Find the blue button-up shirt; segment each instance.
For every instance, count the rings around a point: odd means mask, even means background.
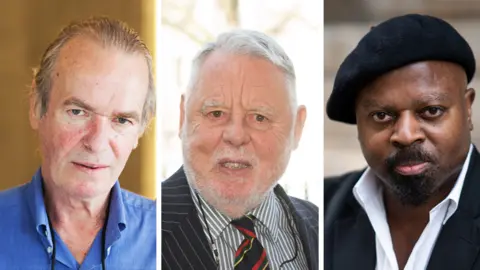
[[[51,269],[53,245],[42,191],[43,180],[39,169],[30,182],[24,185],[0,192],[0,270],[7,270]],[[112,189],[110,206],[105,243],[106,269],[111,270],[145,270],[156,269],[156,209],[155,202],[122,189],[117,181]],[[61,239],[58,234],[54,233],[56,250],[55,270],[71,269],[94,270],[101,270],[102,229],[100,230],[82,264],[78,264],[66,245]]]

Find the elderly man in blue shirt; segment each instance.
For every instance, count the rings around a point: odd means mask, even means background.
[[[30,124],[38,134],[43,163],[29,183],[0,193],[0,269],[110,269],[140,270],[156,269],[156,209],[154,201],[121,189],[118,179],[131,153],[155,112],[155,97],[152,76],[151,55],[137,33],[121,22],[106,18],[90,18],[65,27],[44,53],[40,66],[33,79],[30,109]]]

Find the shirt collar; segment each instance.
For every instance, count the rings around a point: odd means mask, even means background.
[[[231,219],[217,210],[205,201],[203,197],[191,187],[190,188],[191,195],[201,223],[205,231],[209,230],[213,241],[216,241],[222,232],[230,223]],[[209,235],[206,236],[210,237]]]
[[[472,144],[470,144],[470,146],[468,154],[461,171],[454,186],[451,191],[447,197],[444,201],[450,201],[452,202],[450,207],[449,208],[445,218],[444,223],[452,216],[458,207],[461,194],[470,162],[471,156],[474,148]]]
[[[278,217],[281,215],[282,211],[280,203],[273,191],[268,192],[266,197],[261,204],[257,208],[252,211],[252,214],[265,226],[271,235],[274,241],[276,241],[278,235],[279,229],[280,218]]]
[[[43,190],[43,179],[40,167],[34,175],[28,188],[27,195],[28,204],[30,209],[37,232],[43,235],[50,229],[48,223],[48,218],[44,201]],[[107,226],[106,244],[109,246],[114,242],[120,238],[120,233],[126,228],[127,224],[125,209],[123,201],[121,189],[118,181],[116,181],[111,192],[109,216]]]
[[[190,188],[192,197],[193,200],[203,227],[206,228],[205,220],[207,221],[209,229],[215,242],[222,232],[224,230],[228,227],[232,219],[222,213],[206,202],[202,196],[192,188]],[[273,241],[276,241],[279,230],[279,222],[280,218],[279,216],[282,212],[280,203],[272,190],[266,196],[260,205],[248,214],[253,214],[261,224],[265,226],[272,237]],[[196,195],[197,194],[200,199],[201,203],[201,208]],[[202,210],[202,208],[205,214],[205,218]]]
[[[362,175],[359,180],[354,186],[353,191],[354,196],[361,206],[367,211],[372,207],[378,209],[384,209],[382,194],[382,189],[376,180],[376,177],[372,169],[368,166],[366,170]],[[442,222],[444,223],[451,217],[456,210],[458,206],[462,189],[464,184],[466,175],[470,161],[471,155],[473,151],[473,145],[470,143],[469,151],[460,173],[454,186],[446,198],[431,210],[430,212],[434,211],[438,207],[446,203],[450,204],[445,220]]]
[[[121,237],[121,232],[125,230],[127,226],[126,212],[123,198],[123,194],[118,180],[117,180],[111,190],[109,215],[107,225],[106,244],[108,248],[110,246]]]
[[[38,169],[32,179],[31,183],[29,184],[27,196],[28,204],[32,215],[36,230],[43,235],[49,229],[48,222],[48,218],[44,201],[43,190],[43,179],[41,173],[41,169]]]

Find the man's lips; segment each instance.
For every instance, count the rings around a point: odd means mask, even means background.
[[[404,175],[416,175],[420,174],[426,170],[428,166],[428,164],[430,163],[426,162],[417,163],[399,165],[394,168],[397,173]]]
[[[88,169],[92,170],[96,170],[103,169],[109,167],[108,165],[92,163],[84,162],[72,162],[74,165]]]
[[[230,159],[224,158],[226,159],[220,159],[218,163],[220,166],[229,169],[244,169],[252,167],[252,165],[248,160],[238,159]]]

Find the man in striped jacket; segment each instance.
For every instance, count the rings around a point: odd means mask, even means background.
[[[237,30],[219,36],[216,42],[207,45],[194,60],[190,83],[187,91],[181,100],[180,136],[182,140],[184,164],[177,172],[162,184],[162,269],[318,269],[318,207],[307,201],[289,197],[277,183],[287,167],[290,155],[299,142],[306,116],[306,108],[296,103],[294,66],[281,47],[271,38],[255,31]]]

